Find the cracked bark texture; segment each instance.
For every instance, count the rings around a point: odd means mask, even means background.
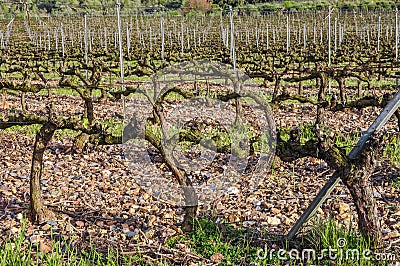
[[[44,124],[36,135],[33,154],[32,159],[30,181],[30,211],[31,221],[34,223],[40,223],[44,222],[48,218],[49,214],[48,210],[44,207],[42,199],[41,186],[41,181],[43,166],[43,156],[46,148],[54,133],[57,128],[56,124],[49,122]]]

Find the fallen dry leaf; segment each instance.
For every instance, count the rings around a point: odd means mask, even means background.
[[[224,256],[220,253],[217,253],[213,254],[210,258],[213,262],[217,263],[221,263],[224,258]]]

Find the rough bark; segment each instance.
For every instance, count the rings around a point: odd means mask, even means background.
[[[86,97],[84,98],[85,108],[85,115],[88,119],[88,120],[91,125],[94,119],[93,102],[91,97]]]
[[[277,75],[275,77],[275,84],[274,88],[273,95],[272,99],[274,100],[278,95],[280,87],[281,78]]]
[[[298,85],[298,95],[301,96],[303,95],[303,81],[300,81]]]
[[[273,104],[286,101],[287,100],[297,101],[301,103],[309,103],[313,105],[318,105],[318,102],[314,100],[313,99],[298,95],[292,94],[281,94],[275,98],[272,102],[272,104]],[[320,103],[325,107],[329,104],[327,103]]]
[[[346,102],[346,98],[345,85],[345,78],[343,77],[339,77],[338,80],[339,87],[340,99],[342,103]]]
[[[325,103],[325,97],[327,82],[327,77],[325,73],[320,73],[320,77],[316,80],[319,80],[320,88],[319,86],[318,101],[319,103],[317,107],[317,115],[315,124],[318,125],[323,124],[325,119],[324,114],[325,106],[322,105]]]
[[[27,93],[23,92],[21,94],[21,104],[22,112],[25,113],[27,112],[27,108],[25,96],[25,94]]]
[[[170,169],[177,181],[179,185],[182,189],[184,194],[185,206],[183,207],[184,211],[184,217],[182,225],[182,229],[186,231],[193,231],[193,221],[196,216],[198,204],[198,198],[194,189],[189,179],[186,178],[184,173],[179,169],[173,159],[173,157],[170,153],[171,150],[166,147],[165,149],[160,138],[151,132],[151,128],[146,128],[145,133],[145,139],[151,143],[153,147],[157,148],[159,151],[166,164]],[[156,114],[159,116],[161,127],[163,126],[164,117],[161,111],[156,108]]]
[[[377,138],[373,138],[369,145],[359,158],[351,162],[350,166],[343,176],[341,176],[342,180],[349,190],[353,198],[358,216],[358,222],[360,231],[370,240],[371,244],[375,247],[381,243],[382,239],[381,227],[378,215],[376,201],[373,194],[373,189],[369,179],[375,167],[376,158],[381,153],[383,146]]]
[[[197,214],[198,202],[198,198],[193,186],[189,185],[190,186],[185,186],[183,187],[185,202],[186,206],[184,206],[185,216],[184,214],[184,219],[182,224],[182,228],[186,231],[192,231],[193,229],[193,222]]]
[[[90,135],[89,135],[85,133],[81,133],[78,137],[75,138],[74,146],[74,150],[78,153],[82,153],[86,145],[89,141]]]
[[[341,111],[347,108],[351,108],[362,109],[368,107],[373,107],[371,106],[378,107],[385,106],[387,102],[383,103],[381,99],[374,97],[366,96],[366,97],[352,101],[348,102],[345,104],[338,104],[331,108],[331,111],[335,112],[340,111]]]
[[[316,85],[315,85],[317,89],[320,88],[321,84],[320,85],[321,82],[319,78],[316,78]]]
[[[103,88],[101,88],[101,92],[100,101],[105,102],[107,101],[107,91]]]
[[[357,85],[357,96],[360,97],[361,97],[362,93],[362,81],[360,80],[358,80]]]
[[[49,213],[45,208],[42,201],[41,186],[41,179],[43,167],[43,154],[57,127],[56,125],[50,122],[44,123],[36,136],[32,160],[30,179],[30,215],[32,223],[40,223],[47,220]]]

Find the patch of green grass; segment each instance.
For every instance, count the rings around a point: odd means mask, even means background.
[[[315,220],[311,228],[302,235],[294,242],[290,243],[284,240],[276,242],[278,236],[275,237],[271,236],[270,240],[276,243],[274,247],[267,245],[260,247],[260,243],[254,235],[258,235],[253,229],[235,228],[231,225],[225,225],[218,224],[211,220],[204,219],[196,220],[194,230],[186,234],[169,239],[166,244],[169,247],[176,248],[178,244],[183,244],[192,251],[197,254],[208,259],[212,259],[214,254],[218,254],[222,261],[217,265],[322,265],[332,265],[332,263],[337,266],[358,265],[366,266],[379,265],[388,265],[390,261],[379,261],[375,260],[374,253],[368,240],[361,235],[353,228],[346,228],[330,218],[326,220]]]
[[[181,101],[185,99],[183,96],[178,93],[174,92],[170,92],[170,94],[169,92],[165,99],[167,100],[176,101]]]
[[[369,240],[350,226],[347,229],[344,225],[340,225],[330,217],[326,220],[315,220],[311,229],[302,237],[306,243],[308,241],[309,248],[316,250],[317,255],[321,256],[323,251],[325,255],[323,260],[318,260],[318,258],[311,262],[320,265],[331,265],[330,262],[334,260],[334,265],[358,265],[362,266],[383,265],[388,265],[390,261],[386,260],[379,261],[375,259],[376,257],[373,249]],[[332,251],[330,256],[328,250]],[[389,250],[387,254],[391,254]]]
[[[395,83],[393,79],[383,79],[379,80],[375,79],[372,79],[370,82],[370,87],[376,89],[387,89],[392,87],[396,84]],[[358,80],[356,79],[346,79],[346,87],[351,87],[351,86],[355,87],[358,86]],[[366,91],[364,90],[368,91],[366,82],[363,82],[363,90]]]
[[[22,245],[21,242],[16,241],[15,243],[9,242],[0,247],[0,266],[19,265],[46,265],[50,266],[67,265],[78,265],[83,266],[100,265],[104,266],[125,265],[147,265],[140,255],[132,256],[122,255],[115,251],[109,250],[105,255],[92,247],[90,250],[85,250],[79,251],[75,249],[68,249],[64,251],[65,246],[58,242],[54,243],[51,248],[52,250],[48,253],[40,252],[39,248],[31,244],[27,245]]]
[[[19,126],[15,126],[8,128],[3,131],[5,133],[10,133],[23,135],[31,137],[35,137],[35,136],[39,130],[40,130],[41,126],[40,124],[35,124],[33,125]],[[64,130],[57,130],[54,135],[54,139],[56,140],[60,140],[64,139],[68,137],[72,139],[79,135],[80,133],[76,131],[67,129],[62,129]],[[119,132],[123,132],[121,128]],[[118,132],[118,129],[115,130]]]
[[[75,96],[79,96],[79,94],[76,90],[68,88],[54,88],[56,89],[51,89],[50,95],[64,95]],[[101,95],[101,90],[97,89],[94,89],[92,92],[92,96],[96,97],[100,97]],[[49,91],[46,89],[44,89],[37,93],[40,95],[48,95]]]
[[[25,135],[30,137],[34,137],[39,130],[40,130],[41,126],[40,124],[33,124],[35,125],[15,126],[11,127],[4,130],[3,132],[6,133],[14,133],[22,135]]]
[[[385,208],[392,211],[396,211],[397,210],[397,206],[393,205],[386,205]],[[400,176],[399,178],[399,189],[400,187]]]
[[[400,165],[400,138],[394,137],[389,140],[384,150],[383,155],[389,159],[391,163],[395,164],[396,165]]]
[[[300,142],[301,144],[305,144],[308,140],[310,140],[316,136],[314,132],[314,125],[310,124],[307,124],[299,126],[300,134]]]
[[[49,90],[45,89],[44,89],[37,93],[39,95],[48,95],[50,90],[50,96],[51,95],[64,95],[79,96],[79,95],[75,90],[67,88],[59,88],[55,89],[49,89]]]
[[[109,118],[111,119],[106,119],[99,121],[103,129],[108,133],[114,136],[122,136],[123,126],[123,122],[113,118]]]
[[[218,265],[330,265],[342,266],[353,265],[369,266],[376,265],[388,265],[390,260],[376,261],[369,241],[361,235],[352,227],[346,228],[330,218],[326,220],[316,219],[311,227],[292,244],[285,241],[276,241],[279,237],[270,236],[270,240],[277,244],[272,248],[266,245],[262,247],[257,236],[261,235],[253,229],[236,228],[228,224],[219,224],[212,220],[200,219],[195,221],[194,230],[185,234],[174,237],[167,240],[165,246],[169,248],[177,248],[177,244],[183,244],[191,251],[205,258],[212,259],[214,255],[218,254],[221,260]],[[162,261],[157,261],[152,264],[148,264],[139,249],[131,255],[123,254],[117,250],[109,249],[105,252],[101,252],[91,245],[87,249],[79,250],[71,245],[73,241],[73,236],[68,240],[53,242],[50,253],[41,252],[40,248],[30,242],[25,234],[25,223],[23,219],[22,228],[18,236],[11,238],[0,244],[0,266],[17,265],[79,265],[83,266],[92,265],[112,266],[117,265],[169,265]]]
[[[335,140],[335,144],[339,147],[344,150],[347,155],[350,151],[351,151],[358,141],[360,137],[360,134],[346,135],[339,133],[337,133]]]
[[[54,139],[57,140],[62,140],[67,138],[74,139],[80,134],[80,132],[68,129],[64,129],[62,130],[57,130],[54,135]]]
[[[303,124],[305,125],[301,125],[298,127],[299,131],[299,136],[300,142],[301,144],[305,144],[308,140],[310,140],[316,136],[314,132],[314,125],[312,124]],[[283,128],[279,128],[280,134],[281,137],[283,141],[288,141],[290,138],[290,134],[289,136],[290,131],[294,128],[284,127]]]
[[[400,189],[400,175],[398,175],[397,178],[397,180],[391,181],[391,186],[395,188]]]
[[[51,246],[51,251],[47,253],[41,251],[39,247],[27,240],[27,236],[25,234],[25,223],[23,219],[21,230],[18,236],[8,239],[4,243],[0,243],[0,266],[19,265],[44,265],[48,266],[71,265],[87,266],[98,265],[105,266],[128,265],[151,265],[146,263],[139,251],[134,255],[121,255],[118,250],[114,250],[110,249],[105,253],[100,252],[92,246],[86,250],[79,250],[76,248],[71,248],[72,240],[69,242],[65,241],[61,242],[60,241],[54,242]]]
[[[384,143],[387,143],[386,146],[383,151],[383,157],[389,160],[392,164],[396,165],[400,165],[400,138],[394,137],[392,138],[387,138]],[[335,139],[335,144],[339,147],[345,150],[346,154],[348,154],[352,148],[356,145],[361,136],[362,135],[358,133],[354,134],[348,134],[344,135],[344,134],[337,133],[337,135]]]
[[[178,243],[184,243],[195,253],[209,259],[214,255],[218,253],[222,255],[221,263],[218,265],[248,265],[257,260],[257,251],[258,247],[252,245],[251,240],[245,229],[235,228],[231,225],[220,225],[212,221],[204,219],[194,221],[194,230],[181,237],[176,238],[172,240],[169,240],[168,245],[173,248]]]

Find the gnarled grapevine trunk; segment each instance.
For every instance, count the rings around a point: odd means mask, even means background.
[[[362,91],[363,85],[362,87],[362,82],[363,81],[359,80],[357,82],[357,97],[359,97],[359,99],[362,95]]]
[[[359,168],[354,170],[349,176],[348,180],[344,181],[350,192],[354,201],[356,209],[358,216],[358,222],[360,231],[366,236],[368,237],[371,242],[374,246],[381,242],[382,236],[381,228],[377,210],[376,202],[373,195],[373,191],[369,179],[371,173],[370,169],[364,169],[361,165]]]
[[[107,100],[107,93],[105,89],[103,88],[101,88],[101,92],[100,101],[104,101],[103,102]]]
[[[344,103],[346,102],[346,98],[345,85],[345,79],[344,77],[340,77],[336,80],[338,81],[340,97],[341,102]]]
[[[281,84],[281,78],[277,75],[275,75],[274,78],[275,78],[275,82],[273,94],[273,100],[275,100],[278,95]]]
[[[189,179],[186,178],[184,173],[177,167],[172,157],[168,148],[166,150],[161,143],[161,139],[155,135],[148,129],[146,129],[145,134],[146,140],[150,142],[154,147],[158,149],[162,156],[165,161],[166,165],[170,168],[176,179],[179,185],[182,189],[184,194],[185,206],[183,207],[184,211],[184,216],[182,225],[182,229],[186,231],[192,231],[193,227],[193,221],[196,217],[198,205],[198,198],[194,188],[191,183]],[[160,120],[161,125],[163,125],[164,119],[162,112],[155,112]]]
[[[301,96],[303,95],[303,81],[300,81],[298,85],[298,95]]]
[[[183,187],[185,203],[186,205],[184,208],[185,213],[184,218],[182,225],[182,228],[186,231],[192,231],[193,229],[193,220],[196,218],[198,205],[198,198],[196,192],[191,184]]]
[[[86,145],[89,141],[90,137],[91,136],[87,134],[82,132],[80,135],[75,138],[75,141],[73,146],[75,151],[78,153],[82,153]]]
[[[351,166],[346,175],[341,176],[342,180],[349,190],[351,194],[357,211],[359,228],[362,233],[369,238],[373,246],[378,245],[382,240],[382,235],[380,222],[378,216],[376,201],[373,194],[373,189],[369,179],[375,167],[376,158],[382,150],[383,145],[376,139],[373,139],[369,147],[363,152],[359,158],[351,163]]]
[[[25,113],[27,112],[27,108],[25,96],[26,93],[24,92],[22,93],[21,94],[21,104],[22,112]]]
[[[84,97],[85,109],[85,115],[88,119],[88,120],[91,125],[94,119],[93,102],[91,97]]]
[[[303,144],[300,143],[298,128],[290,131],[290,139],[284,142],[278,133],[278,137],[276,153],[282,161],[289,162],[307,156],[316,156],[326,162],[331,168],[336,170],[342,180],[349,190],[354,202],[358,216],[358,222],[360,231],[369,239],[372,246],[377,246],[382,241],[382,233],[377,211],[377,207],[373,192],[372,186],[369,179],[374,169],[376,158],[381,153],[384,146],[381,141],[373,137],[366,148],[358,158],[351,160],[334,144],[333,140],[329,139],[324,140],[319,138],[312,139]],[[307,220],[303,220],[303,223]]]
[[[31,221],[34,223],[40,223],[46,220],[47,212],[44,206],[43,206],[41,190],[41,180],[43,165],[43,154],[57,127],[56,125],[50,122],[44,124],[36,135],[32,160],[30,179],[30,211]]]
[[[320,73],[318,80],[320,81],[319,85],[320,85],[319,89],[318,98],[317,115],[315,125],[323,124],[325,120],[325,116],[324,112],[325,106],[323,106],[323,102],[325,101],[325,96],[327,84],[327,77],[325,73]]]

